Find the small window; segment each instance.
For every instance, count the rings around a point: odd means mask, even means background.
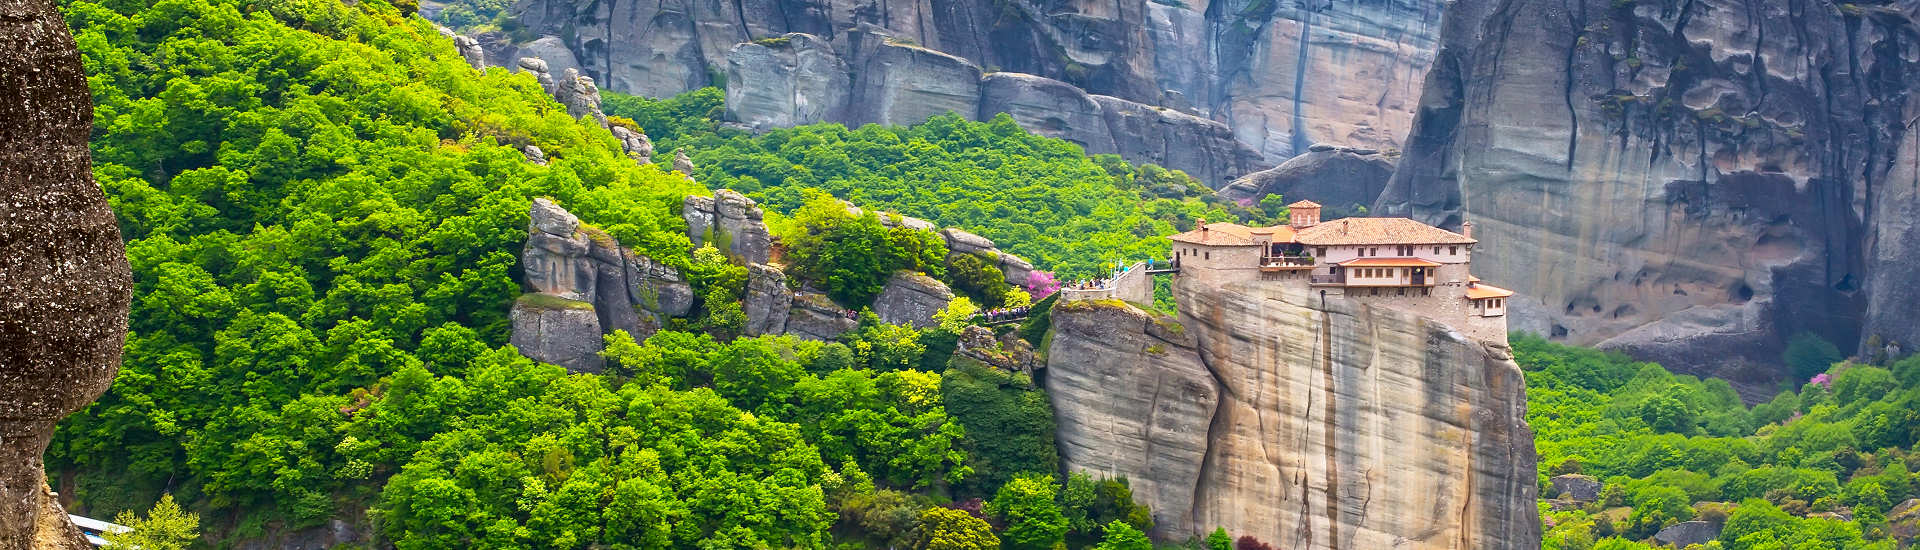
[[[1372,256],[1376,256],[1378,255],[1377,248],[1369,248],[1369,255]]]
[[[1450,246],[1448,254],[1451,255],[1458,255],[1458,246]]]
[[[1400,296],[1405,296],[1405,289],[1406,288],[1402,287],[1397,289],[1397,295]]]
[[[1210,251],[1209,251],[1205,253],[1204,254],[1203,259],[1210,260]]]
[[[1438,245],[1433,248],[1433,254],[1438,255],[1441,253],[1441,249]]]
[[[1326,255],[1326,247],[1317,247],[1315,255],[1323,257]]]

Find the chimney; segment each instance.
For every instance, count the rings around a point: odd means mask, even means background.
[[[1461,229],[1460,234],[1468,238],[1473,238],[1473,233],[1474,223],[1470,221],[1464,221],[1461,225]]]

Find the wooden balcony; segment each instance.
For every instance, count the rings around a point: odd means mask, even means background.
[[[1306,256],[1262,256],[1260,265],[1262,272],[1309,270],[1315,268],[1316,262],[1314,258]]]

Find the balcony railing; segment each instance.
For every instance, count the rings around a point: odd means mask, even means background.
[[[1315,264],[1315,259],[1308,256],[1264,256],[1261,260],[1262,267],[1313,267]]]
[[[1343,276],[1336,274],[1314,274],[1310,276],[1310,284],[1342,284],[1346,281]]]

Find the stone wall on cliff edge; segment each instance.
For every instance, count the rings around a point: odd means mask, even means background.
[[[1896,173],[1899,144],[1909,143],[1904,107],[1920,84],[1920,38],[1916,38],[1914,8],[1818,1],[1757,3],[1707,0],[1676,5],[1605,0],[1462,0],[1450,6],[1438,54],[1399,167],[1373,211],[1451,227],[1471,218],[1485,253],[1476,255],[1475,274],[1517,290],[1514,327],[1568,342],[1621,349],[1685,373],[1726,377],[1752,397],[1771,390],[1784,340],[1808,330],[1849,348],[1876,335],[1912,343],[1920,331],[1887,317],[1920,305],[1913,292],[1884,287],[1908,272],[1919,247],[1902,216],[1914,210],[1913,176]]]
[[[512,12],[536,40],[518,45],[500,32],[478,35],[491,64],[504,65],[535,50],[555,58],[556,68],[576,65],[607,89],[659,98],[714,84],[735,44],[800,32],[822,38],[844,54],[854,36],[871,33],[959,58],[990,72],[1023,73],[1061,81],[1092,94],[1181,111],[1224,123],[1236,138],[1273,164],[1318,141],[1385,149],[1396,148],[1409,128],[1421,83],[1437,43],[1443,2],[1436,0],[1274,2],[1270,0],[1126,0],[1114,3],[1040,3],[1029,0],[932,2],[928,0],[758,0],[746,2],[518,0]],[[1238,173],[1209,183],[1220,185]]]
[[[1174,285],[1183,310],[1177,318],[1150,314],[1119,302],[1074,302],[1056,306],[1046,381],[1056,411],[1058,444],[1067,469],[1103,476],[1125,476],[1156,517],[1157,537],[1179,539],[1221,528],[1284,548],[1535,549],[1540,538],[1532,432],[1526,424],[1524,378],[1504,345],[1473,342],[1451,327],[1395,310],[1256,282],[1204,288],[1181,281]]]

